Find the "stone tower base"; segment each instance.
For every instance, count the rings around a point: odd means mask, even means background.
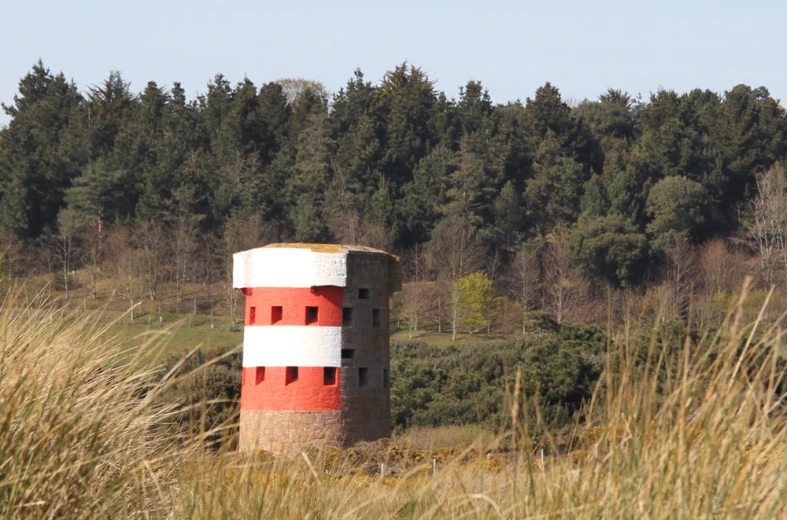
[[[290,455],[296,455],[311,445],[331,446],[342,447],[344,439],[341,410],[292,411],[286,410],[240,410],[240,451],[248,451],[257,449]]]

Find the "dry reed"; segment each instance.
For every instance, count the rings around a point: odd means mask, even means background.
[[[171,411],[156,404],[168,381],[157,383],[152,372],[140,370],[139,359],[118,350],[105,331],[91,326],[91,317],[59,316],[53,309],[37,307],[2,312],[0,338],[0,515],[12,518],[490,518],[779,518],[787,511],[787,432],[778,359],[782,338],[780,321],[742,324],[743,309],[738,304],[718,332],[697,342],[687,338],[677,354],[668,351],[654,328],[646,357],[640,356],[624,337],[610,343],[605,374],[575,433],[575,450],[558,455],[548,446],[544,463],[523,418],[539,412],[536,406],[517,395],[512,412],[518,426],[505,434],[516,453],[486,455],[490,447],[473,446],[463,455],[441,462],[435,474],[430,460],[383,477],[334,451],[312,452],[293,459],[208,450],[165,434]],[[138,357],[158,348],[155,342],[140,346]],[[663,368],[671,362],[677,368],[665,378]]]

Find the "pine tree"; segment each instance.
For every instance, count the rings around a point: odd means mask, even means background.
[[[548,134],[535,157],[533,178],[527,181],[524,198],[530,223],[540,234],[545,234],[558,225],[569,225],[577,220],[579,205],[586,177],[581,165],[563,153],[556,138]]]
[[[1,105],[11,120],[0,142],[0,226],[22,237],[36,237],[47,227],[54,229],[57,215],[64,203],[65,191],[87,161],[87,144],[84,137],[81,108],[83,100],[74,84],[67,82],[63,74],[54,75],[39,61],[19,83],[19,93],[14,96],[14,105]]]
[[[598,175],[594,174],[584,187],[584,193],[580,202],[580,206],[581,216],[586,218],[604,216],[607,212],[610,204],[608,198],[606,188]]]
[[[447,200],[448,180],[457,167],[454,153],[442,146],[438,146],[429,155],[420,161],[415,170],[413,182],[405,185],[403,198],[400,211],[407,231],[408,242],[417,243],[422,243],[430,240],[432,230],[442,214],[442,210]]]
[[[520,196],[513,182],[508,181],[494,202],[495,226],[496,241],[503,249],[510,250],[522,239],[524,219],[524,210]]]
[[[130,90],[130,84],[124,80],[121,73],[113,69],[106,80],[102,84],[88,88],[87,111],[88,123],[90,138],[90,150],[92,158],[102,157],[110,153],[125,121],[133,107],[135,97]]]
[[[467,140],[463,140],[461,149],[458,155],[456,168],[449,177],[449,188],[447,192],[448,202],[443,211],[446,215],[459,216],[465,219],[472,224],[477,226],[485,221],[485,217],[491,213],[492,199],[496,192],[494,181],[487,171],[485,162],[481,157],[470,150]]]
[[[411,181],[414,168],[426,154],[435,141],[431,120],[434,114],[435,98],[433,84],[420,68],[403,63],[385,75],[380,91],[379,100],[379,109],[383,115],[385,135],[384,139],[383,172],[398,190],[405,183]]]

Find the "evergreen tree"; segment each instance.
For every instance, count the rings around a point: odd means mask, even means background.
[[[705,223],[708,209],[707,193],[701,185],[682,176],[676,176],[664,179],[655,185],[650,191],[647,201],[647,213],[652,219],[647,228],[648,233],[654,238],[656,247],[660,248],[669,245],[681,236],[689,238],[696,236],[700,226]]]
[[[635,279],[643,265],[647,249],[647,237],[619,215],[605,216],[597,216],[581,221],[571,233],[569,248],[572,259],[582,272],[597,281],[607,282],[615,286],[625,286]]]
[[[606,189],[601,179],[598,175],[594,174],[584,187],[584,193],[580,202],[580,206],[581,216],[586,217],[597,217],[606,215],[610,205],[608,198]]]
[[[62,73],[53,75],[40,60],[19,82],[19,92],[14,97],[14,104],[10,106],[3,104],[2,107],[11,120],[0,142],[0,225],[21,237],[36,237],[46,228],[55,228],[57,214],[63,206],[65,191],[87,161],[87,152],[81,108],[83,100],[75,85],[67,81]]]
[[[492,209],[492,200],[497,191],[493,177],[488,173],[484,159],[471,151],[468,141],[464,139],[458,155],[456,167],[449,177],[449,188],[447,192],[448,201],[443,212],[448,215],[459,216],[465,219],[470,223],[477,226],[487,221]]]
[[[353,78],[348,81],[346,87],[342,88],[334,97],[332,105],[333,111],[331,116],[333,137],[338,140],[343,135],[351,131],[353,127],[359,126],[362,119],[371,121],[377,131],[377,118],[379,89],[364,79],[364,75],[360,69],[355,69]]]
[[[504,249],[509,250],[513,250],[515,245],[521,242],[523,233],[524,221],[524,211],[519,193],[512,181],[508,181],[503,188],[498,196],[494,201],[495,227],[495,239],[498,245]]]
[[[764,87],[754,89],[745,85],[738,85],[725,94],[719,110],[718,124],[712,128],[714,145],[722,152],[725,174],[729,183],[724,197],[727,202],[734,202],[751,193],[755,174],[766,170],[787,154],[787,120],[784,116],[784,110]]]
[[[442,210],[447,200],[448,180],[457,167],[454,153],[442,146],[438,146],[428,156],[421,160],[415,169],[413,182],[404,186],[404,197],[401,204],[401,213],[404,224],[407,230],[407,238],[406,243],[423,243],[430,240],[432,230],[442,214]]]
[[[575,159],[587,173],[592,168],[600,172],[603,159],[598,145],[582,119],[573,118],[570,107],[563,101],[558,89],[548,82],[542,87],[538,88],[533,99],[528,98],[525,108],[530,128],[530,137],[531,145],[534,149],[538,149],[546,139],[556,139],[559,147],[563,149],[565,154]]]
[[[276,83],[268,83],[259,88],[258,101],[258,116],[263,125],[260,136],[259,149],[261,164],[263,168],[270,164],[283,147],[287,138],[287,132],[292,110],[280,85]]]
[[[134,104],[134,96],[130,90],[130,84],[123,79],[121,73],[113,69],[106,80],[100,85],[88,88],[87,104],[86,108],[87,112],[91,158],[103,157],[112,151],[116,139]]]
[[[537,232],[543,234],[548,232],[557,225],[569,225],[577,220],[579,212],[579,205],[586,176],[581,165],[571,158],[564,155],[556,138],[548,133],[541,146],[534,160],[534,177],[527,181],[524,198],[530,223]]]
[[[114,161],[123,172],[124,196],[129,198],[135,206],[135,210],[143,219],[159,219],[168,214],[168,204],[174,183],[171,171],[161,168],[159,162],[163,144],[164,130],[164,116],[170,96],[154,82],[149,82],[145,89],[139,96],[139,102],[135,107],[132,117],[118,138],[114,154]]]
[[[421,69],[403,62],[385,75],[380,90],[378,105],[384,120],[384,150],[382,162],[382,171],[398,191],[403,184],[412,180],[413,170],[418,163],[426,154],[435,141],[431,120],[434,114],[435,98],[433,84]]]
[[[344,215],[353,212],[364,213],[368,202],[378,183],[377,179],[381,173],[376,169],[379,160],[381,145],[376,133],[374,121],[369,116],[362,116],[358,122],[350,127],[339,139],[333,164],[334,173],[326,198],[328,199],[327,208],[332,227],[339,225]]]
[[[481,128],[491,116],[493,112],[493,108],[490,96],[487,90],[483,88],[481,82],[475,81],[469,81],[466,86],[460,88],[460,97],[456,110],[458,119],[461,125],[462,134],[466,136],[470,135],[481,129]]]

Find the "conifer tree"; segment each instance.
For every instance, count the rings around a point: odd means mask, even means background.
[[[40,60],[19,82],[19,92],[14,97],[13,105],[1,105],[11,120],[0,142],[0,226],[21,237],[36,237],[46,228],[55,228],[57,215],[64,203],[65,191],[87,160],[87,144],[84,138],[81,108],[83,100],[75,85],[68,82],[62,73],[53,75]]]

